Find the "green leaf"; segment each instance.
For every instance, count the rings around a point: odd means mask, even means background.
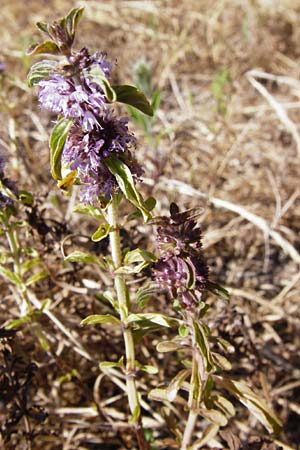
[[[206,331],[205,328],[202,323],[193,321],[193,323],[195,336],[196,343],[199,349],[200,349],[205,361],[206,370],[209,372],[213,370],[214,369],[214,365],[212,357],[210,350],[209,343],[206,335]]]
[[[219,431],[219,426],[215,424],[210,424],[202,433],[201,438],[195,441],[192,446],[191,450],[195,450],[199,449],[204,448],[204,446],[215,438]],[[229,449],[232,450],[234,449]]]
[[[136,302],[140,308],[144,308],[145,307],[147,302],[151,297],[152,296],[157,293],[158,289],[156,285],[157,284],[149,284],[145,286],[140,288],[139,288],[136,294]]]
[[[183,337],[187,337],[189,333],[189,327],[186,325],[182,323],[179,327],[178,330],[179,336]]]
[[[137,87],[130,85],[113,85],[112,88],[116,94],[116,101],[132,106],[143,112],[145,114],[149,116],[153,116],[153,109],[146,97]]]
[[[31,56],[31,55],[42,54],[57,54],[61,53],[57,45],[52,41],[46,41],[40,44],[37,44],[31,47],[27,50],[27,54]]]
[[[23,283],[21,277],[17,274],[6,268],[1,265],[0,266],[0,273],[6,278],[10,281],[11,281],[16,285],[19,287],[21,287]]]
[[[212,397],[213,403],[228,417],[233,417],[235,414],[235,409],[233,405],[230,401],[220,394],[214,394]]]
[[[270,433],[279,433],[281,429],[282,425],[280,421],[262,398],[253,392],[248,385],[241,381],[233,380],[227,377],[221,376],[215,376],[214,378],[226,389],[236,397],[237,397],[240,402],[245,405],[248,410],[261,422]]]
[[[66,260],[64,261],[73,262],[80,262],[90,264],[95,264],[100,265],[100,262],[98,257],[94,255],[85,252],[79,251],[74,251],[64,258]]]
[[[161,353],[165,353],[174,351],[181,350],[184,348],[186,348],[186,346],[180,342],[175,340],[169,340],[165,341],[158,343],[156,347],[157,351]]]
[[[73,8],[68,14],[65,18],[65,21],[68,33],[70,37],[74,38],[75,32],[79,21],[83,13],[84,9],[84,7],[80,7],[78,8]]]
[[[192,372],[188,369],[182,369],[182,370],[178,372],[176,376],[172,379],[168,386],[167,390],[167,397],[170,402],[174,401],[177,395],[177,394],[183,383],[190,374]]]
[[[107,291],[105,291],[101,293],[97,293],[95,294],[96,298],[102,301],[105,301],[110,303],[112,307],[118,311],[118,303],[116,299],[115,299],[111,291],[105,290]]]
[[[100,209],[88,204],[79,204],[74,207],[73,212],[81,214],[85,214],[95,218],[105,220],[104,216]]]
[[[150,197],[144,201],[143,204],[146,209],[150,212],[153,210],[156,204],[156,201],[154,197]],[[140,210],[136,210],[128,215],[127,219],[128,221],[142,217],[142,214]]]
[[[34,199],[33,195],[29,192],[25,190],[20,190],[19,193],[19,201],[23,204],[27,206],[31,206],[33,204],[34,200]]]
[[[21,318],[11,320],[6,326],[5,329],[9,329],[8,330],[16,328],[26,323],[30,323],[32,319],[31,318],[30,316],[26,315],[26,316],[19,317]]]
[[[103,324],[107,323],[118,324],[120,323],[120,320],[116,317],[109,314],[105,314],[107,315],[91,315],[87,317],[83,320],[81,321],[81,325],[92,324]]]
[[[49,274],[47,270],[45,270],[31,276],[26,280],[25,284],[27,287],[33,284],[42,279],[46,278]]]
[[[232,365],[228,359],[218,353],[212,352],[212,357],[214,362],[216,366],[223,370],[230,370],[232,369]]]
[[[196,281],[196,273],[194,264],[193,264],[188,260],[190,259],[185,259],[187,260],[183,260],[183,262],[187,269],[187,271],[186,271],[188,276],[187,283],[187,288],[190,290],[194,289]]]
[[[140,365],[140,370],[141,370],[150,374],[157,374],[158,372],[158,368],[154,366],[148,365],[142,365],[141,367]]]
[[[127,109],[131,117],[144,131],[147,135],[149,132],[150,125],[149,121],[151,120],[149,116],[145,116],[145,115],[135,108],[130,106],[131,105],[127,105]]]
[[[127,252],[124,258],[124,263],[126,264],[130,264],[142,262],[144,261],[149,263],[157,261],[157,257],[152,253],[144,249],[143,249],[138,248]]]
[[[228,300],[230,299],[230,295],[228,291],[224,288],[216,283],[208,282],[206,285],[206,287],[209,291],[222,298],[226,300]]]
[[[30,259],[29,259],[22,263],[21,266],[20,265],[22,275],[23,275],[29,271],[32,268],[38,265],[41,261],[42,260],[38,257]]]
[[[124,356],[123,356],[119,359],[120,360],[116,362],[106,361],[100,362],[99,366],[101,370],[105,370],[116,367],[124,369]]]
[[[103,91],[106,97],[109,102],[115,102],[117,98],[116,93],[110,84],[104,73],[101,68],[97,65],[93,65],[87,69],[84,69],[84,77],[90,80],[90,82],[97,84]]]
[[[40,21],[36,23],[36,25],[41,31],[47,33],[48,35],[48,30],[47,23],[43,22],[40,22]]]
[[[152,400],[166,402],[164,401],[168,401],[166,389],[159,388],[155,388],[150,391],[148,395],[148,398]]]
[[[119,268],[114,272],[117,274],[127,274],[138,273],[146,267],[153,262],[157,260],[156,256],[152,253],[143,249],[139,249],[139,248],[132,251],[127,252],[124,259],[125,266]]]
[[[112,227],[108,224],[103,224],[98,227],[98,228],[94,233],[91,238],[93,242],[98,242],[107,237],[112,229]]]
[[[61,156],[66,139],[72,125],[73,121],[72,119],[65,119],[61,118],[56,124],[52,131],[49,144],[50,146],[50,153],[51,173],[54,179],[59,180],[62,178],[61,173]]]
[[[226,426],[228,422],[227,418],[226,417],[223,413],[218,410],[212,409],[200,408],[199,411],[200,414],[208,420],[216,425],[221,426]]]
[[[140,416],[141,411],[139,403],[135,408],[133,412],[132,416],[129,420],[128,423],[131,424],[137,423],[138,420]]]
[[[121,161],[117,158],[113,157],[105,158],[105,163],[110,171],[116,178],[118,184],[121,190],[127,199],[135,206],[140,210],[146,222],[152,217],[148,210],[145,206],[142,197],[136,189],[132,175],[128,167]]]
[[[224,351],[230,353],[234,353],[235,351],[235,349],[233,345],[228,341],[222,338],[218,337],[216,337],[216,341],[219,347]]]
[[[32,87],[37,84],[42,80],[49,78],[50,74],[54,71],[57,65],[57,62],[48,60],[43,60],[33,64],[27,76],[27,80],[29,87]]]
[[[127,324],[132,323],[138,322],[144,320],[146,320],[155,324],[165,327],[170,327],[170,319],[166,317],[161,314],[153,313],[142,313],[138,314],[131,314],[127,317],[126,322]]]
[[[159,89],[155,90],[152,96],[152,99],[151,104],[154,115],[156,113],[160,105],[161,98],[160,93]]]

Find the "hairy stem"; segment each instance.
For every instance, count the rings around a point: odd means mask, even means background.
[[[22,279],[21,275],[20,258],[20,247],[19,242],[16,231],[10,229],[8,222],[7,227],[6,235],[9,245],[11,252],[13,258],[14,272],[17,275]],[[25,315],[33,310],[30,302],[28,298],[25,286],[19,287],[21,286],[16,286],[20,296],[22,300],[21,311],[21,315]]]
[[[187,450],[192,439],[197,419],[198,414],[195,410],[191,409],[190,409],[188,418],[186,424],[183,437],[181,446],[181,450]]]
[[[189,413],[184,432],[181,445],[181,450],[187,450],[189,447],[192,440],[193,435],[197,420],[198,415],[197,411],[201,402],[203,385],[204,380],[203,367],[203,362],[198,350],[196,343],[194,328],[193,323],[194,319],[193,314],[187,312],[187,323],[189,327],[190,331],[192,351],[192,370],[189,395],[188,402]]]
[[[123,334],[125,347],[126,365],[126,381],[129,406],[132,415],[134,419],[134,426],[140,450],[146,450],[149,448],[147,443],[145,440],[140,415],[140,403],[137,390],[135,376],[136,371],[135,362],[135,350],[132,332],[130,326],[126,325],[126,320],[129,314],[129,304],[127,296],[127,287],[123,275],[115,274],[114,283],[118,302],[120,318],[123,325]],[[118,269],[122,264],[122,257],[120,241],[120,234],[118,220],[118,207],[116,198],[114,196],[108,210],[108,220],[113,229],[110,233],[111,254],[115,269]]]

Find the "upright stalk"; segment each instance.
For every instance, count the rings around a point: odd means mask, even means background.
[[[135,350],[133,337],[130,325],[126,324],[126,320],[129,314],[129,307],[130,307],[127,296],[127,287],[123,275],[115,274],[114,282],[116,291],[120,317],[122,324],[124,342],[125,346],[126,368],[126,383],[129,406],[133,419],[134,426],[140,450],[147,450],[149,447],[145,440],[140,413],[140,403],[137,390],[135,376],[136,372],[135,359]],[[112,201],[108,208],[108,221],[112,228],[110,235],[110,242],[112,259],[114,264],[114,268],[117,269],[122,266],[122,257],[120,241],[120,233],[118,221],[118,207],[116,199],[114,195]]]
[[[22,280],[20,265],[20,247],[16,231],[11,229],[8,222],[6,224],[7,229],[6,234],[7,239],[11,252],[13,258],[14,272]],[[21,309],[21,315],[25,315],[32,311],[31,304],[27,294],[26,288],[22,281],[22,282],[22,286],[17,286],[18,291],[22,302]]]

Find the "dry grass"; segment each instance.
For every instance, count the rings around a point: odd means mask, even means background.
[[[23,187],[32,190],[38,197],[46,218],[53,218],[62,223],[68,219],[65,231],[48,252],[35,234],[34,238],[51,273],[51,279],[39,285],[38,298],[53,297],[52,310],[72,333],[79,347],[83,345],[94,361],[79,356],[69,338],[45,317],[42,323],[52,349],[44,353],[26,327],[19,332],[19,343],[28,360],[38,361],[39,369],[34,400],[49,412],[49,419],[31,448],[50,450],[135,448],[131,433],[126,424],[127,409],[123,392],[124,380],[115,375],[117,386],[100,374],[95,360],[117,359],[121,341],[120,335],[110,328],[80,329],[80,320],[89,314],[105,310],[94,294],[106,283],[101,274],[92,273],[88,268],[64,266],[60,257],[59,240],[68,234],[82,235],[72,245],[90,246],[87,237],[94,225],[70,214],[66,199],[59,196],[49,174],[47,140],[51,124],[49,115],[39,109],[33,92],[26,87],[25,78],[30,62],[24,51],[28,44],[39,36],[33,32],[35,21],[55,18],[74,6],[82,5],[86,7],[78,45],[107,50],[111,60],[117,60],[116,78],[130,83],[134,66],[142,57],[151,65],[152,86],[161,90],[162,103],[149,140],[136,125],[136,133],[140,140],[139,159],[145,163],[145,190],[159,198],[157,213],[165,212],[169,202],[175,200],[184,207],[204,206],[203,225],[206,252],[213,276],[231,291],[230,305],[218,302],[211,323],[218,332],[227,334],[239,349],[232,358],[234,373],[244,378],[266,397],[284,423],[284,431],[277,443],[263,443],[264,430],[238,406],[238,417],[229,427],[241,441],[242,448],[265,449],[281,448],[297,449],[300,441],[299,325],[300,201],[299,179],[300,173],[300,45],[300,6],[298,1],[251,0],[178,0],[128,1],[118,0],[75,2],[52,1],[16,1],[2,5],[0,21],[2,59],[6,64],[8,80],[2,93],[1,128],[0,143],[10,155],[11,172]],[[144,401],[148,409],[146,423],[160,439],[161,449],[175,448],[171,434],[163,425],[161,404]],[[2,323],[18,314],[14,301],[3,282],[0,318]],[[159,358],[159,382],[169,378],[179,365],[173,354]],[[154,347],[158,338],[151,338],[140,347],[140,360],[156,359]],[[227,448],[224,440],[213,438],[207,448]],[[78,373],[69,381],[61,382],[59,378],[76,367]],[[180,424],[182,411],[175,408],[167,412]],[[152,302],[151,307],[161,310],[169,307],[165,304]],[[11,448],[27,448],[15,442]],[[155,386],[157,377],[146,381]],[[142,230],[145,240],[150,230]],[[200,425],[196,436],[202,436]],[[142,390],[145,381],[140,378]]]

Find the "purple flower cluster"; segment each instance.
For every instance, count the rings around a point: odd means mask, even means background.
[[[108,80],[112,68],[104,53],[96,53],[90,56],[86,48],[78,52],[72,53],[68,60],[68,64],[62,67],[60,72],[53,73],[51,79],[40,81],[39,100],[43,107],[67,118],[73,119],[73,123],[65,144],[62,156],[62,161],[68,164],[71,170],[77,170],[78,180],[82,186],[80,199],[86,203],[93,203],[101,194],[110,199],[112,194],[117,188],[116,180],[105,164],[105,158],[112,156],[117,157],[127,164],[134,176],[138,178],[141,174],[141,169],[131,154],[130,150],[135,148],[136,140],[133,134],[129,132],[126,118],[118,118],[111,110],[101,83],[97,78],[93,77],[93,73],[99,73]]]
[[[140,169],[130,155],[129,148],[134,148],[136,143],[135,137],[128,132],[127,119],[123,118],[119,119],[113,114],[113,111],[106,111],[103,116],[98,116],[98,125],[89,131],[85,130],[78,122],[75,122],[70,131],[63,152],[63,160],[69,164],[71,170],[77,170],[80,181],[85,185],[81,191],[81,201],[89,203],[94,198],[102,194],[109,198],[113,190],[116,186],[116,182],[114,177],[103,162],[110,155],[118,156],[118,158],[130,165],[132,171],[138,176],[142,175]]]
[[[208,268],[202,254],[201,235],[201,231],[195,220],[199,214],[196,210],[191,210],[183,212],[179,212],[178,206],[172,203],[170,210],[170,217],[162,217],[158,219],[157,238],[158,243],[161,253],[161,257],[154,267],[154,273],[156,281],[160,287],[168,291],[172,299],[176,299],[180,301],[182,306],[186,308],[190,308],[197,304],[199,301],[208,281]]]

